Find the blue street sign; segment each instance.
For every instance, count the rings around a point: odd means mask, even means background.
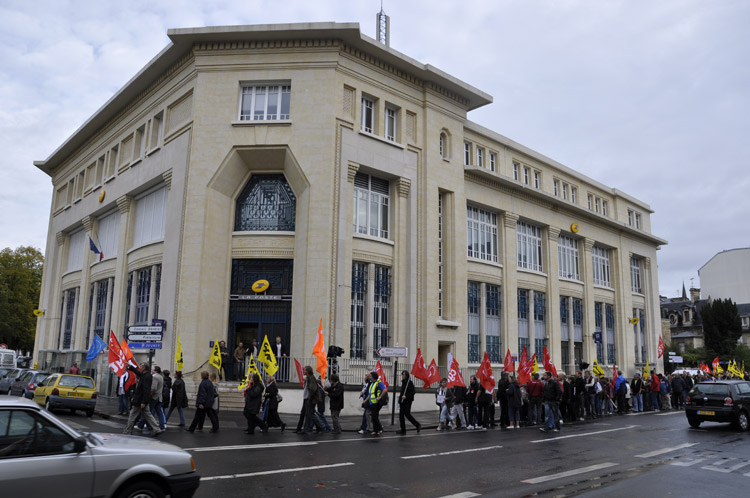
[[[594,335],[594,342],[597,344],[601,344],[602,342],[602,333],[600,332],[595,332]]]
[[[127,345],[132,349],[162,349],[162,342],[132,342]]]

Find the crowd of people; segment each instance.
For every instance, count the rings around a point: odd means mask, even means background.
[[[614,378],[593,375],[589,370],[578,371],[573,375],[544,373],[542,377],[536,372],[527,383],[521,384],[514,375],[503,372],[496,386],[489,390],[473,375],[468,385],[448,385],[448,379],[442,379],[435,392],[437,430],[486,430],[498,426],[503,429],[516,429],[526,426],[538,426],[543,432],[559,432],[564,423],[597,419],[606,416],[636,412],[684,409],[686,395],[695,383],[711,379],[710,375],[700,373],[694,376],[685,371],[666,375],[653,372],[644,379],[639,372],[629,379],[621,373]],[[148,428],[153,436],[165,431],[167,421],[175,410],[179,413],[180,427],[187,425],[183,410],[189,404],[181,371],[175,372],[173,381],[168,371],[142,363],[139,368],[129,367],[127,375],[121,376],[119,390],[121,415],[129,415],[124,433],[131,434],[135,426]],[[342,433],[340,418],[344,405],[344,387],[335,373],[328,380],[315,375],[311,366],[303,368],[303,401],[295,433],[327,432]],[[271,428],[279,428],[283,432],[286,427],[277,410],[282,399],[274,377],[268,374],[263,381],[256,372],[244,392],[244,415],[247,421],[246,434],[254,434],[257,427],[264,433]],[[384,433],[379,411],[389,403],[388,389],[376,371],[366,373],[359,397],[363,411],[358,433],[377,436]],[[194,419],[186,430],[190,432],[202,431],[206,417],[212,422],[211,432],[219,432],[219,394],[216,374],[203,371],[196,395]],[[410,412],[417,391],[409,371],[403,371],[397,397],[399,408],[399,434],[406,434],[407,420],[419,433],[423,427]],[[330,411],[331,424],[326,417],[326,405]]]

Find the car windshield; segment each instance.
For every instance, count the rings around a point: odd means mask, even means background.
[[[727,384],[705,383],[696,384],[692,390],[691,389],[691,394],[701,394],[710,395],[729,396],[729,387]]]
[[[80,387],[89,388],[93,389],[95,387],[91,378],[86,377],[82,377],[69,375],[63,375],[59,381],[58,385],[62,387],[71,387],[75,388]]]
[[[37,384],[41,384],[45,379],[49,377],[50,374],[46,373],[38,373],[37,375],[36,373],[35,381]]]

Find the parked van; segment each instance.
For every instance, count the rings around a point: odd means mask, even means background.
[[[17,357],[16,356],[16,351],[8,349],[2,348],[0,351],[0,368],[17,368],[16,361]]]

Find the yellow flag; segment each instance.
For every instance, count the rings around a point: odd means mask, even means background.
[[[645,366],[644,374],[644,378],[649,378],[650,376],[650,372],[648,359]]]
[[[267,335],[265,335],[260,350],[258,354],[258,361],[262,362],[265,366],[265,370],[268,375],[273,375],[277,372],[279,368],[277,363],[276,358],[271,348]]]
[[[601,378],[605,377],[605,373],[601,367],[598,363],[596,359],[594,359],[593,368],[592,366],[592,371],[595,376],[599,376]]]
[[[253,374],[259,374],[255,361],[254,356],[251,354],[248,361],[248,365],[246,375],[244,381],[242,381],[237,389],[241,391],[248,387],[250,381]]]
[[[536,358],[536,354],[535,352],[531,359],[532,363],[532,369],[531,373],[534,374],[534,373],[538,373],[539,368],[538,367],[538,363]]]
[[[176,371],[183,371],[183,354],[181,345],[181,341],[179,335],[177,337],[177,345],[175,355]]]
[[[219,345],[219,341],[215,341],[211,355],[209,360],[209,364],[215,366],[219,371],[221,368],[221,362],[222,364]]]

